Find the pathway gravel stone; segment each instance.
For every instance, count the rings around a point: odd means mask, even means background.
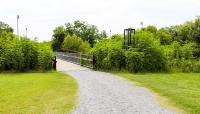
[[[65,61],[61,60],[58,59],[58,68],[57,66],[58,71],[66,72],[67,73],[74,77],[77,81],[79,85],[79,101],[76,106],[72,112],[72,114],[176,114],[173,111],[160,106],[159,104],[150,92],[146,89],[142,87],[134,86],[133,84],[126,80],[122,78],[109,73],[102,72],[98,71],[94,71]]]

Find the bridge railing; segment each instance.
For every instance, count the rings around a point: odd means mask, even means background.
[[[57,59],[58,58],[59,58],[63,60],[67,60],[66,61],[74,63],[85,67],[92,68],[93,68],[93,56],[88,54],[77,53],[63,52],[56,52]]]

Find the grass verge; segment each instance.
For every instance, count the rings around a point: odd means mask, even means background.
[[[76,95],[78,87],[76,81],[71,77],[65,74],[54,72],[50,72],[46,73],[4,73],[0,74],[0,113],[7,114],[13,114],[17,113],[22,114],[37,114],[66,114],[70,113],[71,110],[75,104],[76,100]]]
[[[171,104],[179,107],[179,108],[184,110],[186,113],[193,114],[199,114],[200,112],[200,73],[176,73],[172,74],[156,73],[138,74],[134,74],[121,72],[119,73],[114,73],[116,74],[127,79],[135,82],[139,82],[141,86],[147,87],[156,93],[161,96],[163,96],[169,100]]]

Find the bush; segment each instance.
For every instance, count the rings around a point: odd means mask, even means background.
[[[170,33],[169,33],[165,30],[164,29],[160,29],[156,34],[157,39],[159,39],[161,44],[164,45],[170,45],[172,41],[172,37],[171,37]]]
[[[163,71],[167,70],[167,63],[166,58],[163,51],[160,48],[159,41],[155,40],[152,33],[151,33],[147,31],[140,31],[135,35],[134,40],[135,44],[132,45],[133,48],[131,48],[128,50],[122,49],[123,37],[119,35],[115,35],[110,39],[106,39],[96,44],[93,49],[92,52],[94,54],[95,60],[95,68],[101,69],[114,70],[127,69],[132,72],[149,71],[155,72],[156,71]]]
[[[126,64],[128,71],[135,72],[143,71],[145,70],[144,67],[144,53],[142,52],[137,52],[137,50],[133,48],[130,48],[126,53]]]
[[[163,51],[161,49],[157,48],[149,47],[151,48],[149,48],[143,52],[144,54],[144,67],[146,70],[147,71],[156,72],[160,71],[164,71],[168,70],[167,67],[167,61],[165,56],[164,55]]]
[[[23,70],[33,70],[37,69],[38,57],[38,53],[39,55],[38,50],[38,43],[25,38],[24,38],[20,40],[21,48],[22,48],[22,52],[24,55],[24,65]]]
[[[39,70],[50,70],[52,67],[52,63],[51,65],[53,54],[53,53],[49,45],[43,44],[45,43],[40,43],[38,47],[38,62],[37,66]]]
[[[154,34],[157,32],[157,28],[155,26],[151,25],[150,25],[145,29],[148,31]]]
[[[5,42],[10,44],[9,45],[5,45],[5,49],[2,55],[3,60],[3,64],[4,64],[2,69],[9,70],[13,70],[17,69],[22,70],[24,67],[24,53],[22,52],[22,48],[20,47],[20,43],[16,40],[14,40],[9,42]]]
[[[144,60],[143,69],[146,69],[144,70],[154,72],[157,71],[166,71],[167,69],[167,62],[166,57],[160,45],[159,40],[157,40],[155,39],[153,34],[149,32],[145,31],[140,31],[136,33],[135,38],[135,42],[136,44],[131,47],[137,48],[138,52],[143,52],[144,54]]]
[[[97,43],[94,47],[91,52],[94,56],[94,67],[98,69],[110,69],[108,70],[120,69],[125,68],[125,51],[126,50],[122,49],[122,43],[121,41],[122,37],[118,35],[114,35],[111,39],[105,39]]]
[[[196,59],[187,59],[189,60],[183,59],[181,59],[177,60],[179,59],[175,59],[168,62],[170,68],[172,72],[198,72],[199,74],[200,70],[200,60]]]
[[[195,58],[193,56],[194,50],[194,48],[195,44],[193,43],[188,43],[181,46],[179,42],[175,41],[171,44],[173,45],[164,46],[163,48],[166,56],[167,56],[167,60],[168,68],[172,70],[170,71],[183,72],[188,72],[195,71],[195,72],[198,70],[194,70],[195,68],[196,63],[193,61],[197,61],[193,59]],[[199,63],[198,61],[197,63]],[[194,66],[194,69],[193,68]]]
[[[109,68],[108,66],[108,69],[115,69],[120,70],[125,67],[125,51],[120,47],[114,46],[110,48],[109,48],[108,52],[109,50],[109,52],[106,58],[104,59],[107,59],[103,61],[104,64],[108,64]]]
[[[96,44],[95,45],[93,49],[91,50],[91,54],[93,54],[94,58],[94,68],[99,69],[104,69],[105,66],[110,66],[106,63],[108,62],[105,62],[107,60],[104,60],[106,58],[108,54],[108,44],[110,43],[107,43],[111,41],[107,39],[105,39],[101,41]],[[105,61],[103,63],[103,60]],[[107,64],[104,64],[105,63]]]
[[[193,58],[193,54],[195,45],[194,43],[186,43],[188,44],[184,44],[181,48],[181,57],[185,59],[192,59]]]
[[[8,70],[19,71],[38,70],[44,70],[51,69],[51,59],[53,55],[53,53],[49,45],[32,41],[26,38],[17,39],[19,38],[17,38],[13,35],[9,33],[1,33],[0,36],[0,69],[1,71]]]

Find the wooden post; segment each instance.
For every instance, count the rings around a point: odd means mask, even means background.
[[[56,70],[56,66],[57,60],[56,62],[56,57],[55,55],[53,60],[52,58],[53,65],[53,69]]]

